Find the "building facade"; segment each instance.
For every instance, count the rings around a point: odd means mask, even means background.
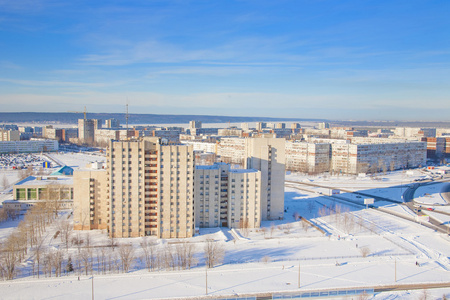
[[[80,141],[80,142],[87,143],[93,143],[95,139],[95,132],[96,130],[101,128],[101,124],[100,120],[94,119],[79,119],[78,122],[78,137]]]
[[[19,141],[20,139],[20,131],[16,130],[12,130],[0,129],[0,141]]]
[[[312,143],[293,141],[286,141],[285,150],[286,148],[286,169],[303,173],[314,174],[326,172],[330,170],[331,154],[331,145],[327,143]]]
[[[261,216],[262,220],[269,220],[282,219],[284,215],[284,193],[285,171],[285,139],[275,138],[247,138],[245,141],[245,169],[255,169],[261,171]]]
[[[121,141],[111,141],[108,150],[107,166],[104,175],[97,175],[93,177],[88,174],[75,172],[76,182],[87,182],[75,187],[80,189],[74,201],[86,204],[75,207],[74,216],[89,214],[92,228],[99,227],[104,221],[111,237],[126,237],[155,236],[159,238],[180,238],[189,237],[194,234],[194,210],[193,191],[194,159],[192,146],[170,145],[161,145],[158,138],[144,138],[139,140]],[[100,193],[98,199],[95,194],[92,199],[89,191],[103,185],[106,187],[104,199]],[[88,211],[88,200],[90,206]]]
[[[25,141],[10,141],[0,142],[0,153],[26,153],[47,152],[51,152],[58,151],[59,147],[58,141],[54,140],[36,139],[33,139]]]
[[[256,228],[260,227],[261,221],[261,172],[254,169],[230,169],[230,165],[225,163],[215,163],[214,165],[206,166],[196,166],[194,180],[195,218],[195,225],[200,228],[217,227],[242,228]]]

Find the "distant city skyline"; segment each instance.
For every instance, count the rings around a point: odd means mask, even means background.
[[[450,26],[448,1],[302,1],[111,1],[107,2],[31,0],[0,1],[0,102],[3,112],[37,111],[42,112],[82,111],[86,105],[88,112],[122,113],[128,100],[131,113],[260,116],[285,118],[316,118],[350,120],[405,120],[446,121],[450,112],[450,42],[448,38]]]

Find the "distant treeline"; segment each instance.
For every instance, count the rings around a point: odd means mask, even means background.
[[[205,123],[248,122],[271,121],[294,121],[298,122],[305,121],[312,121],[321,122],[326,121],[321,119],[305,119],[283,118],[259,117],[244,117],[222,116],[194,115],[174,115],[152,114],[129,114],[128,124],[168,124],[187,123],[192,120],[196,120]],[[78,119],[83,119],[83,113],[69,113],[65,112],[57,113],[29,112],[5,112],[0,114],[0,123],[21,123],[25,122],[48,123],[76,124]],[[87,113],[87,119],[99,119],[104,120],[113,118],[119,120],[121,124],[126,124],[125,114],[121,113]]]

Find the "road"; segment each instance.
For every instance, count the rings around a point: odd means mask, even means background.
[[[429,184],[436,184],[436,181],[430,181],[404,185],[406,189],[403,195],[404,202],[402,202],[384,197],[377,196],[361,192],[357,192],[340,188],[340,190],[347,193],[351,193],[367,197],[373,198],[377,201],[384,201],[404,205],[408,207],[412,211],[419,215],[425,215],[423,212],[414,212],[414,194],[417,189],[421,186]],[[449,228],[434,218],[430,217],[428,222],[421,222],[420,224],[433,230],[448,234]],[[294,185],[302,185],[330,189],[336,189],[336,186],[328,186],[310,183],[291,181],[286,180],[286,186],[310,192],[314,192],[314,191],[299,187]],[[371,208],[409,221],[416,222],[415,218],[386,209],[379,207],[371,207]],[[344,201],[360,207],[365,205],[355,201],[334,195],[326,197],[331,197],[340,201]],[[437,211],[439,212],[447,214],[445,212]],[[441,180],[445,182],[449,180]]]
[[[299,299],[299,297],[292,298],[298,295],[314,293],[314,294],[323,295],[332,292],[352,291],[357,290],[365,290],[374,293],[378,293],[394,291],[424,290],[428,290],[438,288],[450,288],[450,282],[440,282],[436,283],[428,283],[406,284],[400,284],[376,286],[367,286],[355,287],[352,289],[326,289],[304,290],[302,289],[297,292],[288,292],[282,293],[278,292],[274,293],[254,293],[234,295],[232,297],[228,296],[200,296],[195,299],[206,299],[215,300],[234,299],[238,300],[251,299],[260,300],[285,299]],[[314,299],[327,298],[330,296],[328,296],[317,297],[313,297]],[[170,298],[175,300],[183,298]],[[357,294],[352,296],[358,296]]]

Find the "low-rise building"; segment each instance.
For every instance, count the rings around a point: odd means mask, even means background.
[[[73,178],[69,176],[30,176],[14,185],[13,190],[13,200],[7,200],[3,202],[4,207],[8,209],[23,210],[27,209],[39,202],[43,201],[52,203],[59,209],[69,209],[73,208],[73,195],[74,191],[73,186]]]
[[[33,139],[25,141],[8,141],[0,142],[0,153],[26,153],[47,152],[51,152],[58,151],[59,147],[58,141],[54,140],[38,139]]]

